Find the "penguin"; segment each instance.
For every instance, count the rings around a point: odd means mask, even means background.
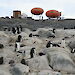
[[[17,46],[16,42],[15,44],[15,50],[14,50],[16,53]]]
[[[19,25],[20,31],[22,31],[23,30],[21,25]]]
[[[45,55],[42,51],[41,53],[40,51],[39,56],[41,56]]]
[[[46,44],[46,48],[52,47],[52,45],[51,41],[48,41],[47,46]]]
[[[51,44],[55,47],[61,47],[57,44]]]
[[[18,36],[17,42],[21,42],[22,37],[23,36],[19,35]]]
[[[17,28],[17,34],[21,34],[20,33],[19,27],[15,27]]]
[[[26,54],[25,49],[22,53],[23,57],[25,57],[25,52]]]
[[[19,52],[20,48],[20,44],[21,43],[17,42],[15,44],[15,53],[16,51]]]
[[[61,45],[64,49],[65,45],[65,39],[62,39]]]
[[[53,27],[53,33],[55,33],[55,29]]]
[[[73,49],[72,48],[71,53],[75,53],[75,49]]]
[[[8,28],[8,32],[9,31],[12,29]]]
[[[32,37],[33,36],[31,32],[29,35],[29,37]]]
[[[16,32],[15,28],[13,26],[12,28],[12,33],[15,34]]]
[[[30,51],[30,55],[32,59],[34,56],[34,52],[35,54],[34,49],[36,48],[32,48]]]

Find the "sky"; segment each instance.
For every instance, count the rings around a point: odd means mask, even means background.
[[[2,17],[9,16],[9,17],[13,15],[13,10],[19,10],[23,13],[27,14],[28,16],[32,16],[31,11],[32,8],[37,7],[43,8],[44,12],[42,15],[43,15],[45,19],[47,17],[45,15],[46,11],[54,9],[54,10],[58,10],[58,11],[62,12],[62,17],[69,18],[75,18],[75,0],[0,0],[0,17]]]

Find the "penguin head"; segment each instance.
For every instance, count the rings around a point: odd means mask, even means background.
[[[30,50],[34,50],[36,48],[34,47]]]

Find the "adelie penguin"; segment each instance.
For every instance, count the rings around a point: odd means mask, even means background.
[[[48,41],[47,46],[46,44],[46,48],[52,47],[52,45],[51,41]]]
[[[3,57],[0,57],[0,65],[4,64],[2,63],[4,62]]]
[[[55,29],[53,27],[53,33],[55,33]]]
[[[21,34],[20,33],[19,27],[15,27],[17,28],[17,34]]]
[[[15,34],[16,32],[16,30],[13,26],[12,28],[12,33]]]
[[[22,37],[23,36],[19,35],[18,36],[17,42],[21,42]]]
[[[36,48],[32,48],[30,51],[30,55],[32,59],[34,56],[35,51],[33,50]]]
[[[21,25],[19,25],[20,31],[22,31],[23,30]]]
[[[33,36],[31,32],[29,35],[29,37],[32,37]]]
[[[39,56],[42,56],[46,54],[42,52],[41,52],[40,51]]]
[[[75,49],[73,49],[72,48],[71,53],[75,53]]]
[[[21,42],[17,41],[15,43],[15,50],[13,51],[17,52],[15,51],[19,52],[20,48],[20,43]]]

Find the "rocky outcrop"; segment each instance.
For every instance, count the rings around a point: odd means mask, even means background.
[[[61,50],[57,50],[58,48],[53,48],[51,51],[51,49],[47,52],[49,63],[49,65],[54,69],[52,70],[61,71],[66,71],[68,73],[75,73],[75,65],[69,54],[65,51],[63,49],[59,48],[59,49]],[[61,51],[62,50],[64,51]]]
[[[48,61],[45,55],[44,56],[40,56],[30,59],[27,60],[28,66],[29,66],[31,71],[35,71],[46,70],[44,69],[48,70],[52,70],[51,69],[49,66]]]
[[[68,44],[69,42],[74,40],[75,38],[75,32],[73,32],[74,30],[72,31],[71,29],[70,31],[66,29],[67,30],[61,29],[55,29],[55,33],[52,32],[52,30],[54,29],[46,27],[48,28],[39,28],[38,30],[34,31],[32,31],[26,28],[18,35],[21,35],[22,37],[22,39],[20,43],[19,51],[15,51],[15,41],[17,40],[18,34],[14,34],[10,33],[7,31],[4,32],[4,31],[0,33],[0,44],[1,44],[5,47],[2,49],[0,49],[0,57],[2,57],[4,58],[1,58],[0,63],[1,63],[0,66],[0,75],[75,75],[75,53],[71,53],[71,51],[69,50],[71,50],[68,46]],[[33,58],[30,57],[30,53],[33,47],[34,51]],[[46,49],[47,42],[48,42],[51,41],[52,45],[47,48]],[[65,43],[63,48],[62,44],[63,46],[62,39],[65,38]],[[48,38],[49,35],[53,35],[51,34],[55,35],[55,38],[51,37]],[[29,37],[30,32],[31,33],[33,34],[32,37]],[[73,44],[72,48],[74,46],[74,42]]]

